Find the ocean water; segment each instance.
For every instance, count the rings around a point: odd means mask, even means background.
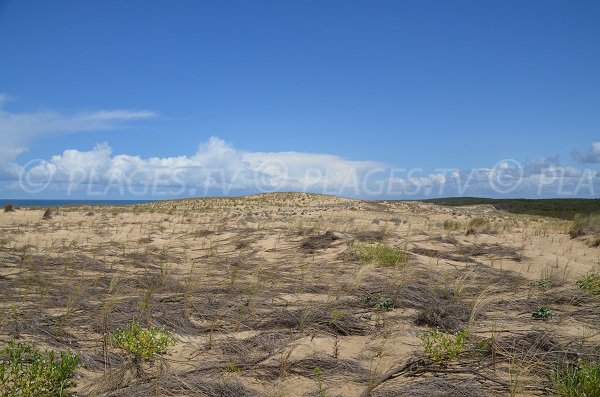
[[[3,207],[9,204],[11,204],[16,207],[52,207],[67,206],[90,205],[131,205],[149,202],[152,200],[55,200],[33,199],[0,199],[0,207]]]

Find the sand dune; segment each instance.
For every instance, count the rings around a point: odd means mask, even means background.
[[[556,363],[578,355],[598,354],[600,321],[599,298],[577,289],[576,279],[600,266],[600,250],[568,235],[570,222],[546,218],[502,213],[489,206],[451,208],[415,202],[369,202],[312,194],[278,193],[244,197],[176,200],[124,207],[67,207],[53,210],[52,218],[44,221],[42,209],[22,209],[0,214],[0,339],[3,345],[15,337],[60,351],[71,349],[82,357],[76,393],[83,396],[366,396],[417,396],[542,395],[551,387],[548,375]],[[144,376],[136,376],[123,352],[111,345],[107,334],[134,321],[167,329],[178,341],[162,359],[143,364]],[[456,358],[432,363],[418,335],[433,327],[451,335],[468,328],[468,341]],[[554,314],[549,320],[534,319],[531,314],[544,305]],[[388,249],[380,259],[378,250]]]

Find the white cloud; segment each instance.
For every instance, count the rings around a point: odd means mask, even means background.
[[[580,152],[576,151],[571,154],[574,160],[584,163],[592,163],[596,164],[600,163],[600,140],[592,143],[591,151],[585,152]]]
[[[190,156],[162,157],[150,157],[146,158],[124,154],[113,154],[109,144],[101,144],[88,151],[66,150],[61,154],[29,165],[24,170],[24,181],[32,186],[46,186],[65,189],[69,192],[94,190],[98,194],[108,193],[135,194],[189,195],[190,191],[202,194],[213,192],[220,194],[228,194],[239,190],[260,191],[289,190],[319,190],[328,189],[342,193],[345,188],[358,188],[349,182],[358,180],[367,170],[383,166],[377,162],[347,160],[334,155],[293,152],[251,152],[238,150],[217,137],[212,137],[205,143],[200,145],[196,153]]]
[[[98,130],[107,130],[122,127],[125,123],[157,117],[156,113],[150,111],[118,110],[105,110],[67,114],[51,111],[21,112],[10,112],[5,109],[5,104],[12,98],[0,93],[0,149],[0,164],[14,161],[20,154],[27,150],[27,146],[33,141],[44,137]]]

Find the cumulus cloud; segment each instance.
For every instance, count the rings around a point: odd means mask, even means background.
[[[301,191],[373,198],[408,198],[446,196],[481,196],[500,197],[508,195],[526,197],[561,196],[593,196],[600,188],[600,176],[597,171],[560,166],[559,157],[542,158],[523,164],[513,160],[503,160],[489,168],[461,169],[440,169],[430,173],[420,169],[400,169],[376,162],[348,160],[335,155],[295,152],[253,152],[240,150],[217,137],[213,137],[201,144],[194,154],[169,157],[145,157],[114,153],[108,143],[100,144],[87,151],[71,149],[45,160],[40,160],[19,167],[20,178],[14,183],[15,187],[30,193],[37,193],[48,189],[68,194],[82,194],[86,196],[117,196],[176,197],[200,195],[226,195],[278,191]]]
[[[159,195],[230,194],[236,191],[316,190],[331,189],[336,191],[356,188],[353,182],[357,183],[367,171],[383,165],[376,162],[347,160],[335,155],[294,152],[251,152],[238,150],[218,137],[212,137],[205,143],[201,144],[194,155],[169,157],[143,157],[124,154],[114,154],[109,144],[101,144],[88,151],[68,150],[47,160],[41,160],[24,166],[22,170],[21,186],[33,192],[37,189],[53,188],[64,189],[69,193],[80,191],[102,194]]]
[[[588,163],[599,164],[600,162],[600,140],[592,143],[591,151],[584,152],[580,152],[576,151],[571,154],[574,160],[584,163]]]

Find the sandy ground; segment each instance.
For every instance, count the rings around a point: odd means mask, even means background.
[[[43,209],[21,209],[0,215],[0,346],[15,337],[57,350],[69,349],[80,354],[84,367],[78,372],[78,396],[363,396],[397,396],[547,395],[551,386],[547,378],[554,364],[577,355],[598,352],[600,321],[599,298],[578,291],[574,280],[600,266],[600,250],[567,235],[570,223],[553,219],[502,213],[486,206],[453,208],[410,202],[363,202],[329,196],[281,193],[237,198],[194,199],[162,202],[126,207],[67,207],[54,210],[51,220],[42,219]],[[167,329],[177,337],[177,343],[164,358],[145,364],[142,378],[133,373],[126,354],[112,346],[107,334],[134,321]],[[450,334],[468,328],[469,338],[464,352],[446,364],[430,362],[417,335],[434,326]],[[385,244],[406,252],[408,261],[391,266],[365,262],[353,253],[356,242],[367,244]],[[543,305],[550,307],[554,316],[546,321],[533,319],[531,314]],[[410,368],[384,379],[384,373],[411,362]],[[377,304],[387,298],[394,302],[391,310],[378,309]],[[481,218],[480,225],[468,231],[470,221]]]

